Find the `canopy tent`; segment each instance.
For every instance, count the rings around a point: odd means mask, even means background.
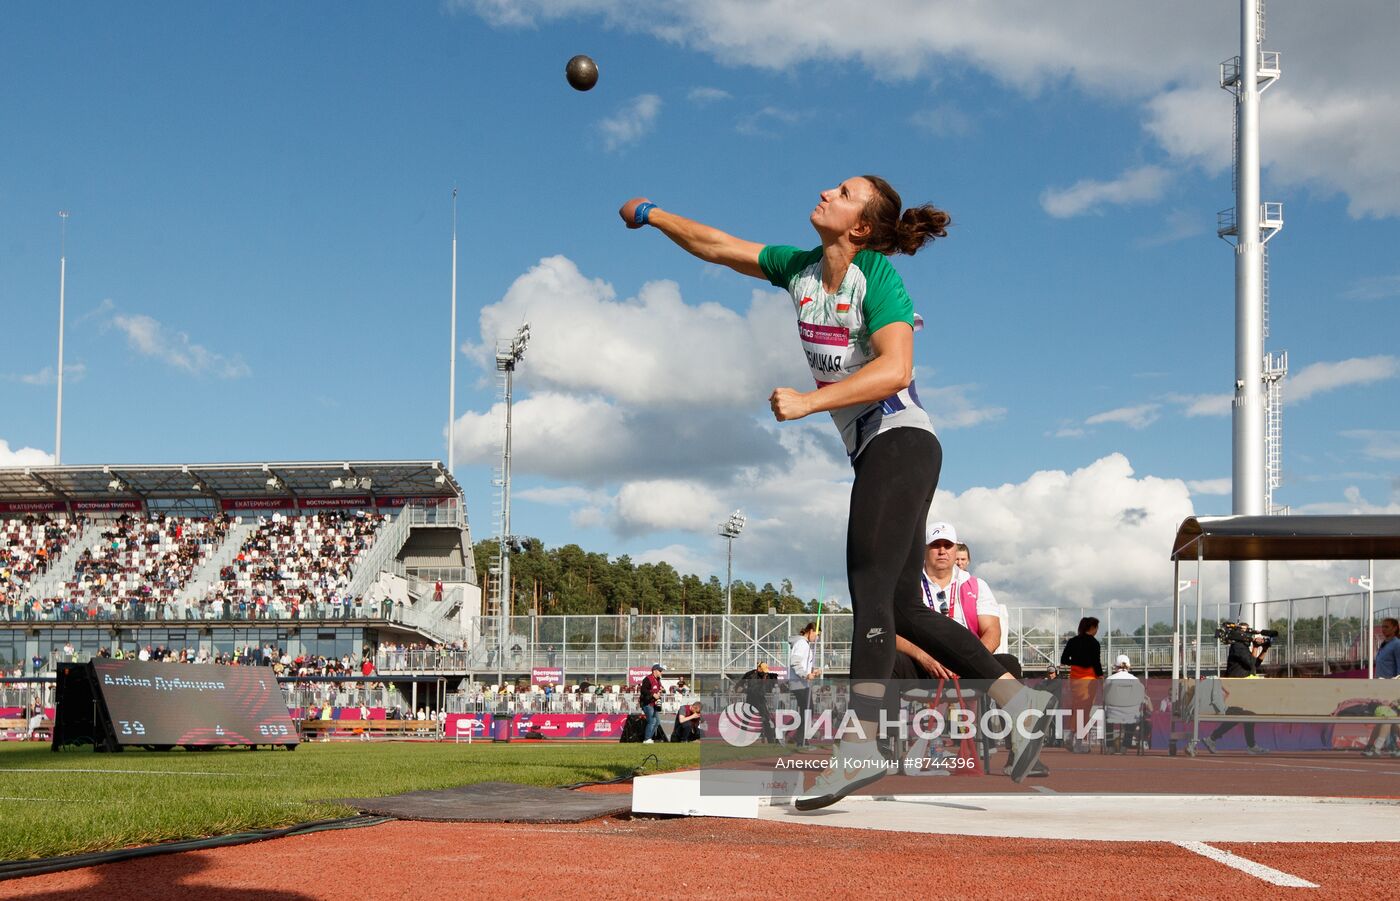
[[[1291,560],[1355,560],[1400,559],[1400,515],[1300,516],[1280,516],[1187,517],[1178,528],[1171,555],[1174,565],[1173,679],[1180,678],[1183,646],[1181,631],[1180,568],[1182,561]],[[1374,675],[1374,584],[1368,591],[1368,667]],[[1200,677],[1201,585],[1197,578],[1196,677]]]
[[[1368,515],[1340,516],[1287,516],[1188,517],[1178,529],[1171,556],[1173,560],[1194,559],[1214,561],[1265,560],[1355,560],[1400,559],[1400,516]]]

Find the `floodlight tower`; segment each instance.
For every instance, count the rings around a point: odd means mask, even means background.
[[[511,614],[510,606],[505,600],[510,590],[510,542],[511,538],[510,515],[511,447],[513,375],[516,367],[523,357],[530,336],[529,323],[523,323],[512,338],[497,342],[496,367],[501,379],[505,417],[500,475],[498,481],[501,492],[500,496],[498,562],[492,575],[496,583],[488,594],[490,606],[487,615],[495,615],[503,627],[497,630],[497,659],[499,664],[504,652],[504,642],[509,623],[502,620]]]
[[[739,509],[730,514],[727,520],[719,524],[719,535],[727,540],[728,550],[727,559],[726,598],[725,617],[723,629],[721,675],[723,679],[728,679],[727,670],[730,663],[730,620],[732,616],[732,564],[733,542],[741,533],[746,523],[746,518]]]
[[[1267,244],[1283,227],[1282,203],[1260,201],[1259,109],[1261,96],[1281,75],[1279,52],[1262,50],[1264,34],[1263,0],[1241,0],[1241,54],[1220,64],[1220,85],[1235,96],[1234,163],[1236,206],[1218,214],[1218,235],[1235,246],[1235,368],[1232,443],[1232,512],[1237,515],[1272,514],[1272,491],[1279,481],[1281,429],[1281,380],[1286,372],[1286,355],[1264,357],[1268,317]],[[1239,561],[1230,563],[1231,612],[1252,622],[1267,594],[1267,570],[1264,561]]]

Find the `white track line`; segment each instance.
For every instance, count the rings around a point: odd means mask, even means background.
[[[1308,888],[1318,888],[1318,885],[1287,873],[1247,859],[1202,842],[1192,841],[1176,841],[1172,844],[1232,868],[1269,883],[1285,887]]]

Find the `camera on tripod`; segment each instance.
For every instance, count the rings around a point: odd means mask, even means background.
[[[1216,636],[1219,641],[1226,644],[1237,642],[1251,643],[1257,638],[1263,638],[1262,645],[1267,648],[1280,633],[1276,630],[1251,628],[1248,623],[1228,621],[1220,624],[1216,631]]]

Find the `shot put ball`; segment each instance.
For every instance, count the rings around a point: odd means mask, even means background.
[[[589,56],[580,54],[575,56],[569,60],[566,66],[566,76],[569,83],[573,88],[579,91],[587,91],[593,88],[598,81],[599,73],[598,66]]]

